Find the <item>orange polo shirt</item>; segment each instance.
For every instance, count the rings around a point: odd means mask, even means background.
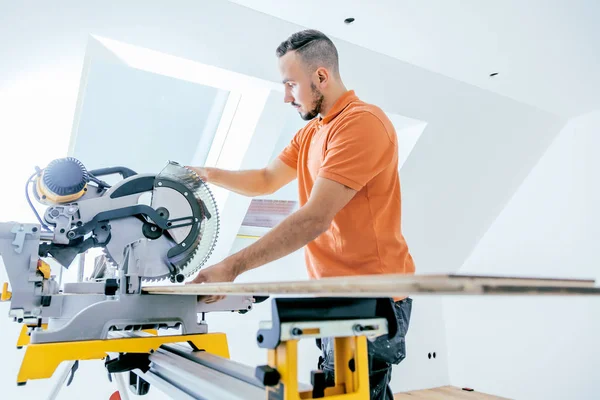
[[[317,117],[300,130],[279,156],[282,161],[297,170],[300,206],[306,204],[315,181],[319,177],[336,181],[358,191],[349,202],[334,218],[328,230],[305,246],[305,258],[310,279],[337,276],[401,273],[412,274],[416,269],[401,229],[401,193],[398,169],[398,149],[397,136],[393,125],[384,112],[376,106],[361,101],[353,91],[347,91],[335,104],[324,118]]]

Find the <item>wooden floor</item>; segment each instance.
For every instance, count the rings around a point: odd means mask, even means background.
[[[506,398],[484,394],[476,391],[466,391],[456,387],[448,386],[444,386],[444,387],[400,393],[396,394],[394,398],[396,400],[464,400],[470,399],[475,400],[506,400]]]

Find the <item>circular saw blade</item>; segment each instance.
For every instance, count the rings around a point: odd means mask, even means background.
[[[186,250],[175,258],[171,260],[179,269],[180,273],[187,278],[197,272],[209,259],[216,245],[219,232],[220,217],[215,199],[210,189],[207,185],[196,172],[177,163],[170,161],[167,165],[156,178],[158,183],[155,193],[159,190],[160,179],[169,179],[183,184],[188,190],[184,195],[189,199],[198,203],[202,206],[202,217],[200,221],[199,233],[193,242],[186,246]],[[159,202],[151,204],[154,208],[163,206]],[[177,243],[181,243],[181,239],[174,235]]]
[[[169,264],[175,265],[179,274],[183,274],[186,278],[197,272],[209,259],[216,245],[219,232],[219,213],[213,194],[205,182],[192,170],[184,167],[174,162],[169,162],[165,168],[156,176],[150,206],[155,209],[164,208],[169,211],[169,219],[192,216],[192,209],[189,202],[198,202],[202,207],[202,218],[195,222],[199,224],[198,233],[194,240],[186,244],[184,251],[169,260],[167,256],[168,251],[174,247],[182,244],[187,237],[191,230],[191,226],[186,226],[170,229],[157,239],[148,240],[147,246],[149,250],[143,271],[142,281],[147,282],[155,282],[170,278]],[[143,222],[134,216],[111,221],[111,239],[103,251],[108,261],[116,265],[122,265],[124,250],[129,243],[145,238],[142,231]],[[159,185],[161,180],[169,180],[182,184],[186,189],[182,192]]]
[[[203,219],[201,223],[200,233],[197,238],[194,244],[194,251],[185,260],[180,266],[182,272],[186,278],[196,273],[207,262],[215,248],[219,233],[219,214],[214,197],[207,185],[202,181],[201,186],[197,193],[211,216],[209,219]]]

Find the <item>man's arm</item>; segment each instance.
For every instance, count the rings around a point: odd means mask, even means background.
[[[187,167],[196,171],[203,180],[237,193],[251,197],[271,194],[293,180],[296,176],[296,170],[280,160],[276,158],[266,168],[253,170],[232,171],[208,167]]]
[[[285,219],[260,239],[251,245],[225,259],[221,263],[201,271],[192,283],[232,281],[237,275],[281,258],[301,248],[327,230],[336,214],[352,199],[356,191],[334,181],[323,178],[318,178],[315,183],[308,202],[297,211]]]

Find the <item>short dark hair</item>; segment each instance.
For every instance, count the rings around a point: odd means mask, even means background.
[[[294,33],[286,40],[281,43],[277,48],[276,53],[279,58],[291,51],[296,51],[302,58],[312,72],[320,66],[326,66],[332,69],[335,74],[339,74],[339,62],[337,49],[333,42],[324,34],[317,30],[309,29]]]

